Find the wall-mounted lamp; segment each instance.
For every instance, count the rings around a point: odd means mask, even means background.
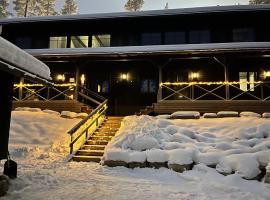
[[[86,77],[85,79],[85,74],[82,74],[80,79],[81,83],[81,85],[84,85],[85,83]]]
[[[264,79],[269,78],[270,78],[270,71],[264,71]]]
[[[122,81],[126,81],[130,78],[129,77],[128,73],[121,73],[120,78]]]
[[[191,72],[189,76],[190,79],[193,80],[198,80],[200,76],[201,75],[197,72]]]
[[[63,74],[58,74],[56,77],[58,81],[63,81],[64,83],[65,79],[65,75]]]

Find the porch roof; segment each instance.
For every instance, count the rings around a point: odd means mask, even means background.
[[[257,52],[264,53],[270,56],[270,42],[241,42],[237,43],[233,42],[234,43],[218,43],[196,44],[190,44],[168,45],[137,46],[113,47],[87,48],[68,48],[46,49],[27,49],[26,51],[30,54],[36,57],[42,58],[51,57],[85,57],[83,56],[92,57],[120,57],[135,56],[158,55],[194,55],[207,54],[224,53],[247,52]]]

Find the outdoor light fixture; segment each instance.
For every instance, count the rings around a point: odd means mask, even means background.
[[[122,81],[123,80],[128,80],[128,73],[122,73],[120,77]]]
[[[199,73],[197,72],[191,72],[190,75],[190,79],[193,80],[198,80],[199,78]]]
[[[80,79],[81,81],[81,85],[84,85],[85,83],[85,78],[86,80],[85,75],[86,74],[82,74]]]
[[[57,80],[62,81],[64,82],[65,80],[65,75],[63,74],[58,74],[57,76]]]
[[[265,71],[264,74],[264,78],[269,78],[270,76],[270,71]]]

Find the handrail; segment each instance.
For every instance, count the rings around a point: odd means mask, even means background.
[[[80,88],[86,91],[88,92],[86,93],[88,93],[102,100],[103,101],[107,99],[102,96],[88,89],[81,86],[79,86]]]
[[[69,134],[71,139],[70,142],[70,154],[75,154],[77,150],[81,148],[81,147],[89,138],[103,122],[105,119],[107,107],[107,103],[108,101],[107,99],[95,109],[85,118],[68,131],[68,135]],[[78,143],[77,146],[74,144]],[[93,128],[92,129],[92,130],[89,129]],[[94,127],[92,126],[95,125]]]
[[[68,135],[69,133],[70,135],[77,131],[81,126],[95,114],[99,111],[100,107],[101,109],[106,103],[107,105],[108,100],[106,100],[95,109],[86,117],[77,124],[72,128],[68,131]]]

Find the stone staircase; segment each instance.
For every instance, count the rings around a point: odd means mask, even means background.
[[[100,127],[93,134],[85,144],[79,149],[73,157],[72,159],[73,161],[84,162],[100,162],[101,159],[104,153],[104,150],[109,141],[113,138],[120,127],[123,117],[114,116],[110,116],[106,118],[106,119]]]

